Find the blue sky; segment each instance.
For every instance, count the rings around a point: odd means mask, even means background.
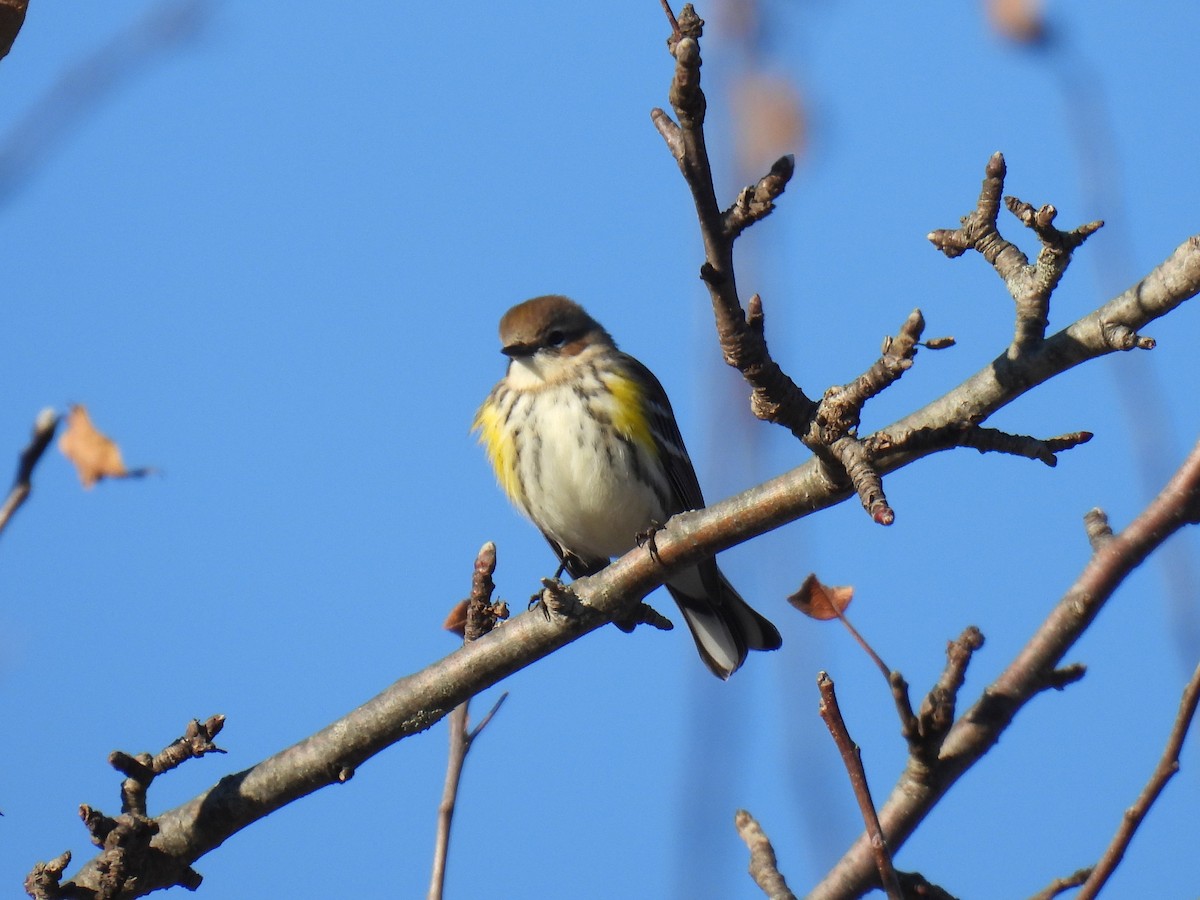
[[[440,622],[469,586],[472,559],[485,539],[499,544],[498,592],[518,608],[555,563],[541,536],[508,508],[467,428],[475,408],[502,371],[495,322],[512,303],[548,291],[575,296],[664,381],[711,500],[798,465],[808,451],[744,413],[744,390],[717,355],[690,198],[647,112],[665,104],[671,69],[659,4],[296,4],[216,4],[198,36],[133,68],[50,144],[6,193],[0,451],[14,459],[39,408],[83,401],[133,464],[159,466],[162,476],[83,491],[57,452],[42,461],[32,498],[0,542],[0,761],[0,880],[11,894],[33,863],[71,848],[80,862],[92,855],[76,807],[120,808],[110,750],[159,750],[192,718],[225,713],[224,755],[191,763],[152,786],[151,812],[168,808],[308,734],[455,647]],[[721,684],[703,669],[685,633],[600,631],[508,680],[509,699],[468,760],[450,860],[449,896],[755,898],[732,813],[748,807],[774,840],[783,870],[798,893],[820,878],[862,827],[835,750],[816,714],[816,672],[830,672],[878,798],[885,797],[906,756],[889,696],[875,668],[841,631],[797,616],[783,601],[808,572],[857,587],[853,621],[919,694],[940,672],[945,641],[975,623],[988,638],[967,676],[969,699],[1006,665],[1088,558],[1082,514],[1101,505],[1119,528],[1136,514],[1198,435],[1194,353],[1200,319],[1194,303],[1147,329],[1160,346],[1073,371],[1000,412],[990,424],[1041,437],[1086,428],[1097,437],[1051,468],[963,450],[926,460],[887,479],[897,524],[883,530],[850,503],[724,554],[723,567],[751,602],[779,624],[785,644]],[[761,292],[774,355],[812,394],[857,375],[915,306],[958,347],[930,354],[867,410],[864,428],[879,427],[946,391],[993,358],[1012,334],[1011,300],[980,257],[946,261],[924,238],[970,210],[989,154],[1006,152],[1009,194],[1059,207],[1061,225],[1110,220],[1079,252],[1050,310],[1057,330],[1139,278],[1197,229],[1195,46],[1200,6],[1050,4],[1061,42],[1052,56],[1012,47],[991,33],[974,3],[892,9],[865,4],[773,4],[765,66],[796,82],[807,106],[808,145],[778,211],[739,244],[743,293]],[[1090,666],[1082,683],[1035,701],[898,855],[897,863],[970,898],[1023,896],[1096,859],[1156,762],[1198,650],[1195,582],[1182,610],[1168,600],[1161,566],[1139,569],[1068,658]],[[205,897],[419,897],[426,888],[447,735],[440,725],[379,755],[347,785],[322,791],[253,826],[198,863]],[[130,2],[122,19],[94,4],[34,4],[13,53],[0,64],[0,136],[12,133],[61,75],[152,7]],[[1177,862],[1196,843],[1196,741],[1111,885],[1113,896],[1195,896],[1196,874]],[[723,122],[740,61],[711,9],[705,68],[721,196],[737,191]],[[1134,436],[1153,434],[1159,484],[1145,482]],[[1194,535],[1168,548],[1197,569]],[[1030,252],[1036,248],[1009,218],[1001,228]]]

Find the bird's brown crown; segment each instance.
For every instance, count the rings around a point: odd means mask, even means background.
[[[562,295],[545,295],[522,302],[508,310],[500,320],[499,333],[503,352],[511,356],[531,354],[542,348],[559,349],[574,344],[584,338],[612,343],[611,337],[580,305]]]

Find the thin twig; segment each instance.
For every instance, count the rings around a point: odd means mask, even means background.
[[[668,0],[660,0],[664,12],[667,17],[672,30],[672,36],[677,40],[680,33],[678,23],[674,13],[671,8]]]
[[[1027,900],[1050,900],[1069,890],[1080,886],[1086,881],[1091,872],[1091,868],[1085,868],[1076,871],[1069,876],[1055,879],[1045,888],[1030,896]]]
[[[469,698],[456,706],[448,716],[449,738],[448,763],[442,798],[439,804],[432,869],[428,900],[442,900],[452,822],[456,806],[458,790],[466,758],[474,741],[488,724],[509,694],[505,691],[474,729],[469,729]],[[484,544],[477,555],[473,569],[471,594],[467,601],[464,643],[469,643],[491,631],[497,620],[491,598],[494,587],[493,577],[496,565],[496,546],[490,541]]]
[[[437,830],[430,888],[428,894],[429,900],[442,900],[451,827],[456,806],[457,794],[466,757],[474,741],[490,721],[509,694],[504,692],[489,711],[474,729],[469,730],[469,701],[459,704],[447,717],[449,728],[449,757],[443,793],[438,812]]]
[[[842,624],[874,663],[881,672],[886,680],[891,683],[893,676],[893,672],[850,621],[843,610],[833,607],[835,613]]]
[[[450,831],[455,808],[458,788],[468,743],[467,730],[468,702],[457,705],[447,718],[449,729],[449,757],[442,798],[439,804],[431,880],[428,895],[429,900],[439,900],[443,895]]]
[[[1180,770],[1179,755],[1200,701],[1200,665],[1198,665],[1185,688],[1176,718],[1163,753],[1151,777],[1132,806],[1126,811],[1113,839],[1076,896],[1076,900],[1091,900],[1097,895],[1121,861],[1136,831],[1170,779]]]
[[[880,881],[890,900],[905,900],[900,885],[869,789],[860,749],[851,739],[838,705],[833,680],[823,671],[818,674],[818,685],[821,696],[819,710],[840,752],[858,802],[873,852]]]
[[[1002,153],[996,152],[989,160],[976,208],[963,218],[958,229],[938,229],[928,234],[928,239],[947,256],[953,259],[974,248],[994,267],[1004,281],[1016,305],[1015,335],[1010,352],[1015,356],[1034,350],[1043,342],[1047,328],[1050,298],[1070,262],[1073,251],[1103,225],[1102,221],[1091,222],[1067,232],[1060,231],[1052,224],[1058,212],[1051,204],[1036,208],[1013,197],[1003,197],[1003,203],[1024,225],[1034,231],[1043,247],[1033,264],[1015,244],[1002,237],[998,229],[998,218],[1006,173],[1006,165]]]
[[[27,499],[32,490],[31,480],[34,469],[54,437],[60,418],[52,408],[45,408],[36,417],[30,442],[20,454],[17,471],[9,494],[0,510],[0,534],[4,531],[13,516]]]

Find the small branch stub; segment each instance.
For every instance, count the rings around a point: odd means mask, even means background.
[[[770,900],[795,900],[795,895],[787,886],[785,878],[779,870],[775,851],[768,837],[756,819],[747,810],[738,810],[735,815],[735,827],[750,852],[749,873],[759,887]]]

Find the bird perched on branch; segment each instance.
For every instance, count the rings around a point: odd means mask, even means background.
[[[478,411],[473,423],[501,486],[512,503],[541,530],[572,577],[594,574],[637,544],[638,536],[680,512],[704,507],[703,497],[666,393],[655,376],[636,359],[620,351],[607,331],[578,304],[563,296],[549,295],[528,300],[511,308],[500,320],[501,350],[509,358],[508,369]],[[745,662],[748,650],[774,650],[782,644],[777,628],[743,601],[711,558],[672,575],[665,585],[679,606],[705,665],[725,680]]]

